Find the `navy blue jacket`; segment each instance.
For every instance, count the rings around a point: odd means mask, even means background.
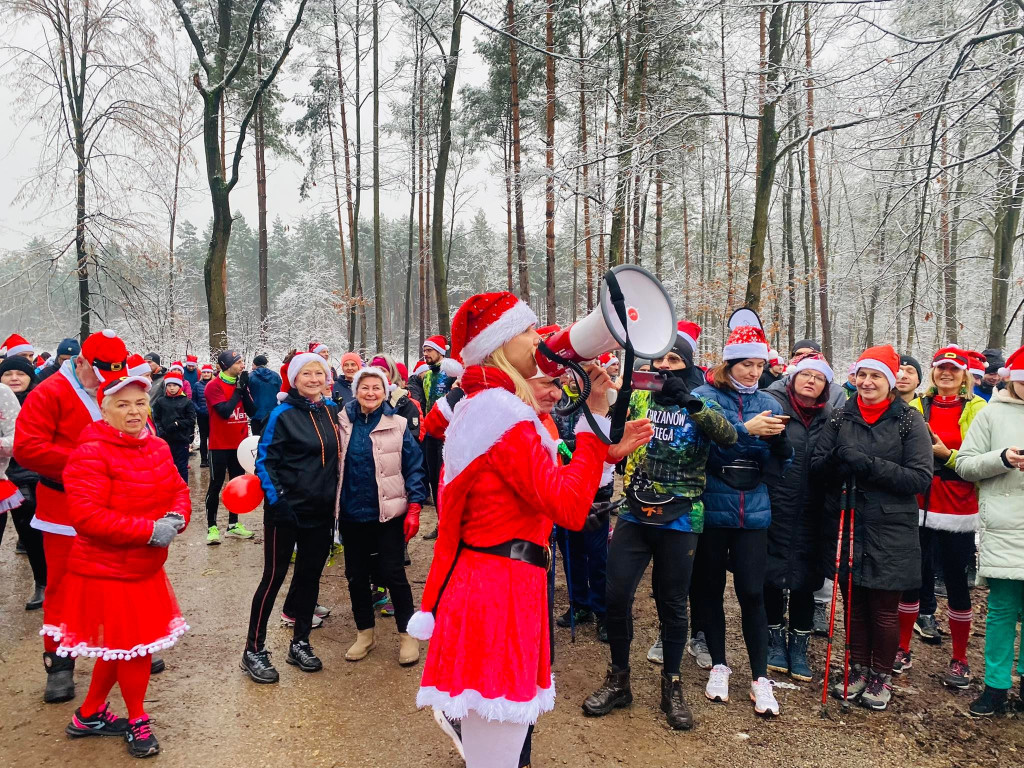
[[[339,376],[335,379],[332,391],[332,399],[342,408],[346,407],[354,398],[354,394],[351,388],[351,383],[342,376]]]
[[[282,380],[280,375],[266,367],[256,367],[248,375],[248,389],[255,406],[255,411],[250,418],[260,421],[268,419],[271,413],[278,406],[277,395],[281,390]]]
[[[694,390],[693,394],[718,403],[726,416],[737,430],[738,441],[727,449],[713,443],[708,461],[707,483],[704,495],[705,517],[705,528],[767,529],[771,522],[771,505],[767,486],[762,482],[752,491],[740,491],[731,487],[718,477],[718,470],[737,458],[756,460],[763,470],[782,473],[792,460],[792,448],[788,446],[788,455],[781,461],[771,461],[772,449],[769,443],[750,434],[743,423],[764,410],[781,415],[784,409],[775,398],[763,391],[746,395],[730,388],[718,388],[708,383]]]
[[[205,395],[205,389],[208,381],[200,378],[192,388],[192,399],[196,409],[197,414],[208,415],[208,408]]]

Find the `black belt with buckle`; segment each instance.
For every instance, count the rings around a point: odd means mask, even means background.
[[[519,561],[547,570],[551,564],[551,553],[549,548],[530,541],[519,539],[513,539],[502,543],[487,547],[478,547],[462,542],[462,548],[480,553],[504,557],[512,560]]]
[[[59,492],[64,493],[65,489],[63,484],[43,476],[40,475],[39,482],[46,487]]]

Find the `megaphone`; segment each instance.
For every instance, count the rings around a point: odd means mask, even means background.
[[[598,306],[584,318],[550,336],[544,343],[548,350],[563,358],[579,363],[595,359],[606,352],[625,346],[628,338],[637,357],[655,359],[662,357],[672,349],[677,337],[677,321],[673,303],[667,291],[660,281],[641,267],[633,265],[622,265],[610,270],[601,284]],[[624,300],[627,329],[623,327],[613,302],[614,291],[609,280],[616,282]],[[557,375],[564,367],[538,352],[537,364],[546,374]]]

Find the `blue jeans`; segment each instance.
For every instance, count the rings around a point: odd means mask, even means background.
[[[606,520],[594,530],[569,531],[560,527],[556,528],[556,538],[566,576],[572,609],[588,608],[600,617],[606,614],[605,596],[608,547],[609,521]]]

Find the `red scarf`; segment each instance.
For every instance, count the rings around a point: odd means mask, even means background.
[[[471,397],[481,391],[492,388],[501,388],[515,395],[515,385],[509,376],[496,367],[479,365],[467,367],[460,379],[462,388],[465,392],[467,397]]]
[[[878,403],[873,405],[869,405],[864,402],[859,394],[857,396],[857,404],[861,414],[865,422],[870,425],[874,425],[890,407],[891,400],[887,398]]]
[[[786,390],[789,398],[790,403],[794,411],[803,423],[805,427],[809,427],[811,423],[819,411],[824,408],[828,398],[829,388],[827,383],[822,393],[814,404],[810,405],[804,404],[796,395],[793,390],[795,380],[795,376],[790,376],[787,382]]]

